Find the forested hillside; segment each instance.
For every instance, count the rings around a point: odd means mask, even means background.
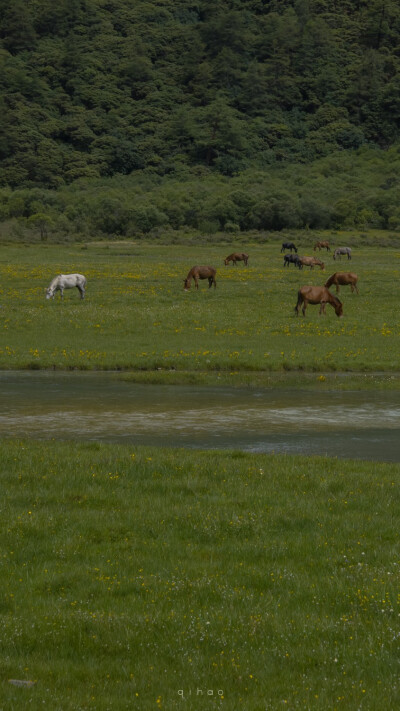
[[[0,0],[0,156],[1,216],[31,216],[49,212],[48,190],[62,189],[80,179],[100,181],[123,175],[149,176],[159,181],[197,179],[237,178],[255,171],[269,177],[281,167],[297,164],[308,165],[336,153],[386,152],[400,141],[400,4],[394,0],[165,0]],[[167,214],[149,222],[176,226]],[[377,209],[378,224],[385,227],[393,213],[386,217]],[[311,221],[300,211],[294,222],[307,225]],[[40,190],[30,196],[35,208],[27,207],[26,191]],[[64,218],[64,226],[74,221],[72,208]],[[230,215],[225,219],[242,227],[241,218]],[[191,225],[190,215],[174,222]],[[26,190],[16,201],[14,191]],[[126,229],[118,219],[117,233]],[[62,212],[60,199],[54,212]]]

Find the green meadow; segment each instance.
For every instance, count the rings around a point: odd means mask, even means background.
[[[264,243],[249,243],[244,237],[236,244],[154,244],[128,241],[62,245],[16,245],[2,247],[0,266],[0,368],[34,368],[123,369],[157,378],[164,372],[181,375],[207,373],[238,381],[248,373],[319,372],[366,372],[399,370],[400,316],[397,287],[400,275],[400,248],[380,244],[344,233],[328,237],[337,245],[351,243],[354,259],[336,261],[326,252],[316,253],[326,262],[325,270],[284,268],[280,237]],[[340,270],[357,272],[359,278],[359,297],[343,286],[339,295],[344,305],[344,318],[338,319],[329,305],[325,317],[318,314],[319,307],[309,305],[305,318],[294,314],[298,288],[305,284],[323,284],[332,273]],[[56,273],[80,272],[88,276],[87,298],[81,302],[77,289],[66,291],[62,302],[58,292],[53,300],[45,300],[45,289]],[[208,282],[201,282],[198,290],[183,291],[183,279],[195,263],[211,264],[217,268],[217,288],[208,290]],[[223,258],[236,249],[247,251],[250,255],[249,266],[223,266]],[[315,236],[302,233],[297,240],[300,254],[311,254]]]
[[[63,711],[133,709],[260,711],[285,708],[316,711],[397,709],[400,702],[398,679],[399,651],[399,465],[325,458],[76,443],[0,441],[1,522],[0,709],[18,711],[23,708]],[[143,382],[306,387],[324,389],[399,388],[400,319],[398,305],[400,250],[391,242],[343,233],[324,237],[353,248],[353,260],[336,262],[324,252],[325,271],[282,267],[281,238],[233,243],[159,244],[127,241],[78,244],[3,245],[0,258],[0,369],[107,369],[120,371],[117,377]],[[325,318],[311,305],[305,318],[293,315],[299,286],[324,283],[334,271],[355,271],[359,276],[359,297],[341,288],[345,318],[339,319],[328,305]],[[88,277],[87,297],[82,302],[76,289],[47,302],[44,289],[59,272],[81,272]],[[217,289],[183,290],[183,278],[196,262],[217,267]],[[249,252],[249,266],[223,266],[223,257],[236,250]],[[312,254],[313,237],[304,233],[293,236],[301,254]]]
[[[49,708],[55,711],[135,709],[258,711],[262,709],[368,710],[397,709],[400,702],[398,678],[399,652],[399,465],[343,461],[318,457],[252,455],[239,452],[200,452],[95,444],[13,442],[2,442],[0,472],[2,491],[1,569],[2,573],[0,708],[11,710]],[[33,687],[11,685],[9,679],[34,683]]]

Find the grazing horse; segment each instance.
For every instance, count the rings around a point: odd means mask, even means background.
[[[284,242],[283,244],[282,242],[281,253],[286,250],[290,250],[291,253],[293,249],[297,254],[297,249],[293,242]]]
[[[290,263],[292,263],[300,269],[302,268],[302,263],[301,265],[300,259],[297,254],[293,255],[291,254],[287,254],[285,255],[284,256],[284,267],[287,266],[289,267]]]
[[[340,247],[334,250],[333,258],[335,261],[337,257],[341,259],[341,255],[343,255],[347,254],[348,260],[352,259],[351,254],[351,248],[347,247]]]
[[[310,266],[311,270],[315,266],[320,266],[321,270],[324,270],[325,266],[323,262],[317,258],[316,257],[304,256],[305,257],[300,257],[299,260],[302,266]]]
[[[298,300],[294,310],[298,316],[300,306],[303,304],[302,308],[303,316],[305,316],[305,311],[308,304],[320,304],[320,314],[325,314],[325,307],[328,302],[335,310],[336,315],[339,317],[343,317],[343,309],[342,304],[338,298],[332,294],[326,287],[310,286],[302,286],[298,292]]]
[[[357,285],[358,275],[354,273],[336,272],[331,276],[325,284],[325,287],[329,288],[332,284],[336,284],[336,292],[339,293],[339,285],[350,285],[352,294],[355,290],[357,294],[359,293]]]
[[[56,291],[60,291],[61,298],[63,298],[64,289],[67,289],[75,287],[79,290],[81,299],[83,299],[85,295],[85,290],[87,281],[86,277],[80,274],[70,274],[66,275],[60,274],[53,279],[46,291],[46,299],[54,298]]]
[[[215,277],[216,273],[216,269],[210,266],[196,266],[198,265],[192,267],[187,276],[184,280],[184,290],[186,291],[190,290],[191,280],[194,279],[196,289],[198,289],[198,280],[208,279],[210,289],[213,283],[216,289],[216,282]]]
[[[314,250],[315,252],[317,248],[319,251],[323,248],[324,248],[328,251],[330,251],[330,243],[327,241],[317,241],[314,245]]]
[[[249,255],[248,255],[244,253],[232,253],[224,260],[224,264],[227,265],[231,260],[234,266],[235,265],[237,261],[244,261],[245,266],[247,266],[248,262]]]

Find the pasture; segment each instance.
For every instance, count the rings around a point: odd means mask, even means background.
[[[247,268],[243,263],[224,265],[227,249],[226,244],[158,245],[132,241],[61,245],[2,246],[0,263],[0,368],[43,368],[122,369],[151,373],[173,372],[175,379],[187,372],[230,374],[238,381],[247,373],[395,371],[399,369],[400,335],[399,287],[400,279],[400,248],[367,246],[361,240],[340,235],[336,242],[353,245],[353,258],[333,261],[332,254],[324,252],[325,270],[285,268],[280,243],[248,244],[244,235],[236,244],[250,255]],[[352,294],[349,287],[341,287],[339,298],[343,304],[344,318],[338,319],[329,305],[325,316],[318,316],[319,307],[309,306],[305,318],[294,316],[298,289],[304,285],[323,285],[334,271],[348,269],[358,273],[359,295]],[[46,302],[45,290],[56,273],[83,273],[88,279],[85,299],[81,301],[76,289],[66,291],[62,303],[59,294]],[[199,282],[199,288],[185,292],[183,279],[194,264],[209,264],[217,268],[217,288],[208,289],[207,280]],[[299,254],[313,256],[314,235],[299,243]]]
[[[2,596],[0,609],[2,674],[0,685],[1,708],[11,711],[48,708],[66,711],[136,709],[255,711],[259,709],[367,710],[396,709],[399,705],[398,658],[399,614],[399,465],[288,456],[249,455],[238,452],[200,452],[95,444],[13,442],[1,443],[0,477],[3,494],[1,525]],[[11,686],[9,679],[36,682],[32,688]]]

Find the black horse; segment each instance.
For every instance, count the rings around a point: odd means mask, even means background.
[[[297,254],[293,255],[291,254],[287,254],[285,255],[284,256],[284,267],[287,266],[289,267],[290,263],[292,263],[300,269],[302,269],[302,264]]]
[[[284,242],[283,244],[282,242],[281,253],[286,250],[290,250],[292,253],[292,249],[293,250],[297,253],[298,250],[293,242]]]

